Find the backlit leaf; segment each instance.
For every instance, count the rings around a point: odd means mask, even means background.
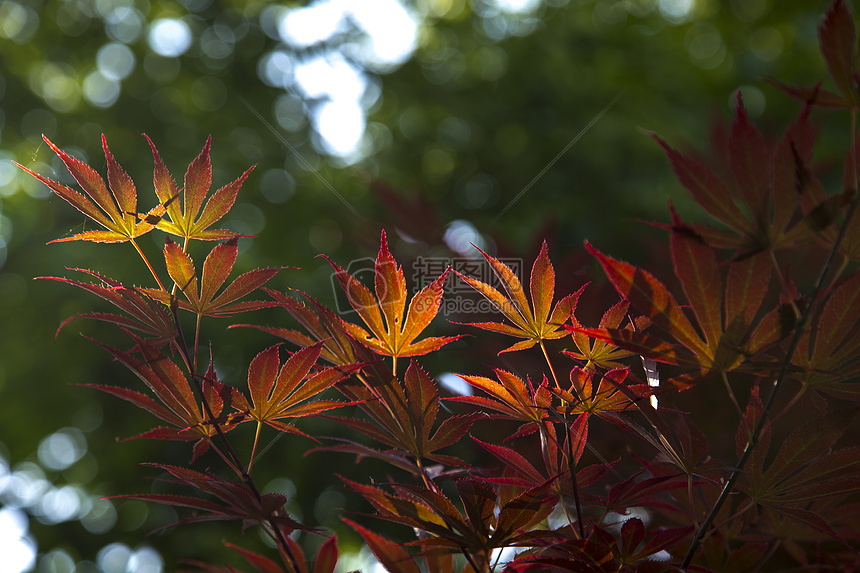
[[[154,224],[147,221],[147,217],[139,219],[136,212],[137,196],[135,187],[131,179],[115,160],[108,148],[106,140],[102,135],[103,148],[108,166],[108,176],[110,192],[101,176],[87,164],[65,153],[46,137],[42,136],[44,140],[63,162],[86,194],[81,194],[67,186],[42,176],[23,166],[15,163],[20,167],[46,185],[56,194],[107,230],[103,231],[87,231],[52,241],[57,242],[80,240],[112,243],[130,241],[154,229]],[[164,206],[158,205],[149,215],[157,216],[164,213]]]
[[[244,236],[238,233],[220,229],[208,229],[228,213],[234,204],[239,190],[253,168],[249,168],[238,179],[219,189],[210,196],[204,208],[203,202],[210,189],[212,177],[212,170],[210,160],[211,135],[207,140],[202,151],[190,164],[185,175],[184,188],[180,191],[159,155],[155,146],[149,137],[145,136],[151,147],[155,166],[153,176],[155,191],[162,204],[167,204],[166,212],[170,220],[159,220],[157,225],[160,230],[186,239],[211,240],[229,239]],[[173,199],[181,195],[183,200],[181,204]]]
[[[332,400],[311,400],[319,394],[331,387],[343,378],[358,369],[361,365],[354,365],[348,368],[327,368],[311,374],[321,351],[321,343],[300,350],[293,355],[281,366],[279,358],[279,345],[272,346],[258,354],[251,363],[248,375],[248,384],[251,400],[250,404],[242,397],[237,400],[236,408],[246,413],[250,418],[269,425],[279,430],[304,435],[301,431],[278,420],[316,415],[334,408],[345,406],[344,402]]]
[[[200,315],[223,317],[236,313],[278,306],[277,302],[265,301],[238,301],[260,287],[273,277],[281,269],[277,268],[266,268],[249,271],[239,276],[220,293],[216,294],[225,282],[235,262],[238,251],[237,239],[216,245],[205,259],[199,290],[195,266],[193,260],[178,244],[167,238],[164,252],[165,262],[171,278],[187,300],[178,300],[178,307]],[[158,289],[141,289],[150,297],[170,307],[173,302],[173,295]]]
[[[350,304],[361,318],[370,332],[357,325],[343,321],[343,328],[358,341],[378,354],[395,357],[417,356],[429,353],[462,336],[430,337],[416,342],[415,340],[437,314],[441,301],[444,281],[447,275],[447,269],[441,276],[418,292],[411,301],[404,321],[406,290],[402,268],[398,265],[389,251],[386,236],[383,229],[380,248],[376,261],[374,280],[376,298],[372,295],[369,289],[327,257],[323,256],[335,270],[335,275],[347,296]]]
[[[473,326],[525,339],[500,352],[507,352],[525,349],[546,340],[562,338],[568,333],[561,327],[572,315],[584,287],[575,293],[567,296],[558,301],[550,314],[550,310],[554,296],[555,273],[548,256],[548,247],[544,240],[540,252],[533,265],[530,280],[531,307],[526,296],[521,281],[511,269],[499,260],[478,249],[487,261],[504,287],[507,294],[504,295],[491,286],[474,278],[465,276],[455,271],[459,277],[489,300],[512,324],[491,322],[469,323]]]

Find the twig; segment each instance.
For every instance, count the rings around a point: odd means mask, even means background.
[[[779,372],[755,428],[734,469],[726,482],[720,495],[709,514],[696,533],[681,565],[682,570],[688,568],[702,540],[716,516],[732,491],[734,484],[742,472],[745,464],[759,440],[762,431],[767,423],[767,414],[774,404],[776,396],[788,372],[792,357],[802,337],[805,325],[818,305],[814,304],[816,297],[822,286],[853,216],[860,201],[860,197],[855,188],[855,196],[852,201],[845,219],[823,266],[819,276],[809,296],[810,302],[799,317],[793,334]],[[855,165],[855,181],[857,180]]]

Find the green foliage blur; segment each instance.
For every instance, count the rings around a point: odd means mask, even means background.
[[[297,288],[333,305],[330,267],[314,255],[323,252],[341,264],[375,254],[381,227],[388,229],[393,251],[402,263],[418,256],[460,256],[463,237],[498,255],[533,260],[544,237],[559,268],[559,291],[580,287],[591,263],[579,253],[585,237],[620,258],[648,258],[649,246],[664,239],[658,231],[630,220],[666,220],[667,197],[689,218],[701,216],[681,193],[660,150],[643,132],[656,131],[674,145],[704,148],[712,118],[729,116],[735,91],[742,89],[749,112],[773,138],[801,107],[763,80],[769,76],[794,85],[812,85],[825,75],[817,48],[816,29],[827,2],[756,0],[543,0],[522,13],[506,12],[490,0],[411,0],[407,7],[418,23],[415,49],[404,63],[373,67],[353,54],[364,33],[350,21],[328,40],[306,47],[290,46],[279,33],[279,21],[300,3],[218,0],[6,0],[0,8],[0,452],[10,466],[40,460],[35,453],[44,437],[66,426],[80,429],[89,451],[66,470],[45,470],[49,482],[75,485],[96,497],[142,490],[140,461],[187,462],[188,451],[165,454],[163,443],[116,442],[150,427],[120,401],[72,385],[125,383],[130,375],[77,333],[99,336],[106,328],[89,320],[74,321],[54,338],[56,327],[70,315],[106,309],[90,296],[36,276],[76,276],[65,268],[87,268],[143,285],[150,278],[128,245],[45,244],[83,229],[84,217],[11,164],[12,160],[71,185],[71,179],[41,139],[41,134],[104,173],[100,134],[137,184],[143,212],[154,205],[151,156],[142,132],[151,137],[180,186],[183,171],[211,133],[215,188],[257,164],[225,226],[257,238],[243,239],[237,272],[261,266],[289,266],[271,283],[275,289]],[[290,77],[290,66],[307,58],[340,54],[365,75],[366,130],[358,157],[330,156],[312,118],[324,101],[306,95]],[[117,501],[116,524],[89,527],[79,520],[30,519],[30,529],[41,553],[60,547],[75,560],[91,560],[110,542],[138,546],[146,532],[171,520],[162,510]],[[267,453],[271,473],[261,483],[289,476],[298,493],[293,507],[310,525],[335,526],[330,507],[352,509],[317,456],[301,457],[311,445],[289,438]],[[222,379],[240,382],[252,357],[272,341],[253,330],[222,332],[214,322],[209,331]],[[224,530],[201,525],[147,538],[169,563],[217,550]],[[183,22],[194,40],[180,56],[160,56],[151,44],[153,24],[162,19]],[[276,311],[249,317],[247,322],[284,325],[287,316]],[[160,232],[141,241],[154,261],[160,260]],[[337,432],[332,424],[321,421],[317,433]],[[271,72],[275,56],[288,63]],[[821,158],[827,162],[828,140],[825,136]],[[436,368],[457,372],[456,364]]]

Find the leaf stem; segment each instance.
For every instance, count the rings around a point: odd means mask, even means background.
[[[429,477],[422,463],[420,456],[416,456],[416,466],[420,473],[423,482],[425,486],[429,491],[438,492],[438,489]]]
[[[137,244],[135,240],[131,238],[130,242],[134,247],[143,260],[157,283],[159,287],[162,291],[167,292],[160,280],[154,269],[146,256]]]
[[[465,547],[461,547],[461,552],[465,557],[467,561],[476,573],[482,573],[482,571],[475,562],[472,556],[468,552]]]
[[[193,350],[193,370],[195,373],[197,372],[198,362],[199,338],[200,334],[202,314],[197,314],[196,324],[194,345]]]
[[[743,411],[729,382],[726,370],[720,371],[721,379],[732,402],[738,414],[741,421],[745,427],[748,440],[751,436],[751,428],[748,427]]]
[[[542,339],[540,339],[539,344],[551,373],[554,382],[557,389],[560,389],[560,385],[554,369],[551,362]]]
[[[405,431],[399,418],[395,414],[391,406],[376,389],[372,387],[366,376],[363,376],[359,371],[354,375],[374,397],[374,398],[380,402],[390,415],[392,420],[397,424],[398,428],[401,432]],[[365,412],[372,417],[377,418],[370,410],[364,409]]]
[[[227,453],[234,467],[238,472],[246,486],[252,493],[258,502],[262,502],[262,496],[254,481],[249,474],[244,468],[238,456],[214,416],[208,401],[206,398],[199,380],[193,373],[191,377],[194,382],[197,391],[201,398],[204,409],[219,437],[224,444]],[[282,548],[287,554],[290,560],[292,566],[296,572],[301,571],[299,564],[292,550],[287,543],[282,531],[277,523],[271,518],[266,520],[275,533],[278,546]]]
[[[692,473],[687,473],[687,491],[691,506],[691,511],[692,523],[694,527],[698,527],[699,523],[697,513],[695,498],[693,494],[692,485]]]
[[[821,289],[828,272],[860,201],[860,195],[855,193],[847,214],[813,288],[809,296],[810,302],[799,317],[780,369],[753,433],[709,514],[696,533],[685,556],[681,566],[682,570],[688,568],[703,538],[730,494],[748,459],[759,440],[761,434],[767,423],[767,414],[773,406],[776,397],[786,377],[794,353],[804,332],[804,327],[812,315],[817,294]],[[855,130],[852,122],[852,136]],[[855,116],[852,111],[852,121]]]
[[[842,262],[838,270],[834,275],[828,287],[828,290],[831,289],[842,275],[850,262],[848,256],[843,254],[842,258]]]
[[[250,458],[247,470],[249,474],[252,472],[253,465],[256,458],[256,453],[258,445],[261,432],[262,422],[258,420],[253,444]]]
[[[571,483],[577,515],[577,523],[580,535],[580,539],[585,539],[585,535],[581,503],[578,488],[576,469],[577,461],[574,453],[579,450],[579,444],[582,439],[582,432],[577,437],[577,445],[575,450],[573,444],[573,436],[571,430],[571,426],[567,426],[568,437],[569,457],[570,455],[568,468],[571,475]],[[586,419],[586,426],[587,428],[588,417]]]
[[[768,251],[772,265],[781,285],[783,292],[788,300],[794,312],[795,317],[799,317],[801,313],[793,297],[792,291],[776,257],[774,249],[770,248]]]

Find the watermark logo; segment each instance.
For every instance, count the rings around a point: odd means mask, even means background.
[[[342,271],[335,271],[331,278],[338,314],[347,314],[366,307],[376,305],[377,284],[383,296],[392,285],[388,285],[385,277],[376,273],[375,259],[368,257],[351,261]],[[410,269],[404,268],[404,275],[411,277],[412,296],[433,282],[449,268],[465,276],[470,277],[503,291],[504,287],[487,262],[482,259],[462,257],[418,257],[412,264]],[[449,273],[443,288],[443,296],[439,311],[443,315],[485,314],[499,312],[495,306],[454,273]],[[522,280],[524,266],[521,258],[502,258],[498,261],[509,267],[514,274]],[[349,288],[341,288],[344,282]],[[362,284],[364,289],[354,283]]]
[[[351,261],[344,269],[337,270],[331,275],[331,279],[336,309],[339,314],[347,314],[377,303],[371,294],[370,298],[366,299],[359,294],[360,286],[366,287],[371,293],[375,293],[376,283],[375,259],[368,257]],[[351,287],[356,282],[359,286]],[[382,283],[385,288],[389,286]],[[345,289],[344,284],[348,285]]]

